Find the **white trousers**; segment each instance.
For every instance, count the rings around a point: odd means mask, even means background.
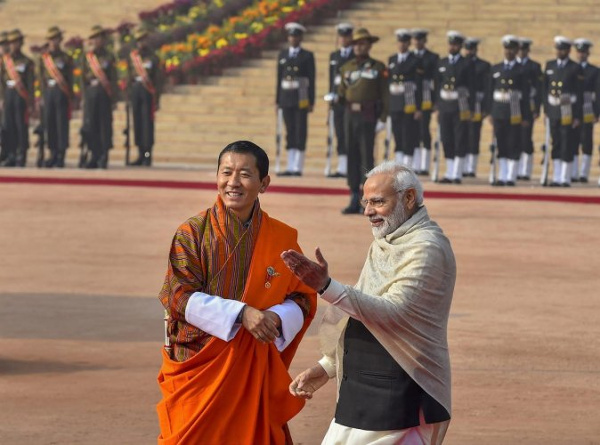
[[[449,425],[450,421],[431,424],[426,424],[421,413],[420,417],[421,423],[419,426],[400,430],[384,431],[369,431],[343,426],[335,423],[335,419],[333,419],[321,445],[441,445],[443,441]]]

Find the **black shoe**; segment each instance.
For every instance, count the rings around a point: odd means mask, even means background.
[[[55,158],[51,158],[44,163],[44,167],[47,168],[52,168],[56,166],[57,161]]]
[[[454,179],[452,182],[455,184],[462,184],[462,180],[458,178]]]
[[[302,175],[302,172],[292,172],[292,176],[299,177],[303,176]]]
[[[561,187],[571,187],[571,184],[569,183],[563,183],[562,182]]]
[[[95,160],[91,160],[85,164],[84,167],[86,169],[97,169],[98,167],[98,162]]]
[[[506,184],[506,186],[510,186],[512,187],[516,186],[515,182],[513,181],[507,181]]]
[[[439,179],[439,183],[444,184],[449,184],[453,183],[453,180],[452,180],[448,178],[445,177],[440,180]]]
[[[579,178],[571,178],[571,182],[574,183],[575,183],[579,182]]]
[[[531,180],[530,176],[521,176],[519,179],[519,177],[516,179],[524,181],[529,181]]]
[[[294,174],[294,172],[288,170],[281,172],[277,173],[277,176],[282,177],[286,177],[293,176]]]
[[[498,180],[493,183],[492,182],[492,186],[505,186],[507,182]]]
[[[549,185],[549,187],[560,187],[561,185],[560,183],[556,182],[551,182]]]
[[[356,206],[352,205],[347,206],[349,207],[344,208],[341,212],[343,214],[362,214],[364,213],[364,209],[360,205]]]
[[[475,173],[471,172],[463,174],[463,177],[471,178],[475,178],[476,177]]]
[[[334,172],[336,173],[331,173],[326,176],[328,178],[346,178],[346,175],[339,172]]]
[[[589,182],[587,177],[580,177],[579,180],[580,183],[587,183]]]
[[[425,170],[420,170],[422,171],[417,172],[417,175],[422,176],[429,176],[429,171]]]

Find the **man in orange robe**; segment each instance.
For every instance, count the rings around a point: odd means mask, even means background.
[[[248,141],[237,141],[225,147],[219,156],[217,177],[218,197],[213,207],[189,219],[179,227],[173,239],[165,281],[159,297],[168,314],[166,345],[162,352],[163,361],[158,380],[163,397],[157,407],[160,425],[159,444],[231,444],[242,445],[291,443],[287,423],[303,407],[303,402],[290,394],[287,388],[291,381],[288,369],[299,343],[316,312],[316,293],[299,281],[285,266],[279,254],[287,249],[299,249],[296,230],[268,216],[260,207],[258,195],[266,190],[270,182],[268,156],[261,148]]]

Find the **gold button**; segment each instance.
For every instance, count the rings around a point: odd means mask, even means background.
[[[561,81],[559,81],[558,84],[559,87],[562,87],[563,86],[563,82]]]
[[[554,81],[552,81],[551,84],[551,86],[556,86],[556,82]]]
[[[394,74],[393,77],[393,79],[397,79],[397,75]]]
[[[505,79],[501,79],[501,83],[504,84],[506,83],[506,80]]]
[[[511,86],[513,84],[513,80],[511,79],[509,79],[508,82]]]
[[[556,94],[556,90],[552,89],[554,90],[551,90],[551,95],[555,95]]]
[[[403,74],[402,76],[401,74],[399,77],[400,80],[403,80],[404,78]]]
[[[299,69],[296,65],[294,68],[294,71],[298,71]]]
[[[456,80],[455,77],[451,77],[451,81],[455,81]]]

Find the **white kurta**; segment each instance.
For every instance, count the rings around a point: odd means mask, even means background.
[[[414,381],[451,413],[451,376],[447,337],[447,325],[456,276],[455,258],[449,241],[439,226],[429,218],[426,208],[422,206],[413,216],[392,233],[381,239],[375,239],[370,247],[367,258],[356,287],[343,285],[333,280],[321,297],[332,304],[325,313],[320,330],[323,358],[320,362],[330,374],[342,375],[342,365],[344,333],[348,315],[362,322]]]

